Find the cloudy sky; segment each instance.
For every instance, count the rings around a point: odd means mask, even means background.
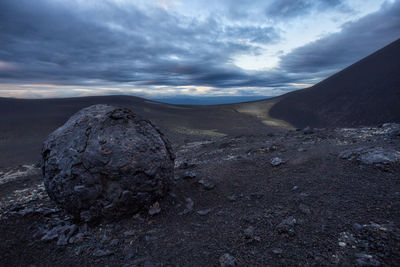
[[[400,38],[400,0],[190,0],[34,0],[0,0],[0,96],[23,97],[31,98],[115,94],[129,94],[147,97],[158,97],[180,95],[206,96],[229,95],[257,95],[272,96],[309,86]]]

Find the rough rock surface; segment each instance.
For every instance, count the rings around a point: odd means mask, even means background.
[[[400,152],[399,152],[392,148],[372,147],[360,147],[362,148],[351,149],[344,151],[339,154],[339,157],[343,159],[356,160],[363,164],[386,164],[398,162],[400,161]]]
[[[95,105],[84,109],[75,114],[61,127],[49,135],[48,139],[44,143],[42,151],[42,170],[45,186],[50,198],[77,218],[86,221],[91,221],[101,218],[114,219],[134,213],[149,206],[166,194],[173,178],[174,166],[174,157],[169,144],[161,132],[148,121],[137,117],[131,110],[107,105]]]

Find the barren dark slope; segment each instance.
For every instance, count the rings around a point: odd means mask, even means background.
[[[400,122],[400,39],[399,39],[338,73],[309,88],[289,93],[283,96],[280,101],[275,104],[270,111],[271,116],[287,121],[298,127],[312,126],[317,127],[331,127],[365,125],[371,125],[389,121]]]
[[[85,107],[96,104],[109,104],[128,107],[138,114],[153,121],[167,136],[175,144],[183,144],[188,138],[192,141],[224,136],[229,134],[236,135],[251,132],[264,131],[270,128],[264,124],[255,117],[237,112],[232,105],[202,106],[178,106],[149,101],[141,98],[129,96],[103,96],[101,97],[88,97],[57,99],[39,99],[35,100],[0,98],[0,167],[12,166],[39,161],[41,144],[48,134],[65,123],[72,114]]]

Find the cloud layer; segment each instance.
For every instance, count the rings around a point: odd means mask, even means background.
[[[340,26],[342,31],[327,35],[287,53],[279,54],[280,64],[273,69],[247,70],[235,65],[235,58],[244,55],[258,56],[268,51],[269,47],[276,47],[287,42],[285,22],[310,14],[323,13],[328,10],[344,14],[354,11],[343,1],[311,1],[307,0],[285,1],[241,1],[234,6],[231,1],[222,1],[215,6],[209,1],[208,10],[204,0],[196,4],[204,9],[188,8],[174,1],[137,2],[135,6],[131,1],[103,1],[99,2],[85,1],[37,0],[5,0],[0,2],[0,91],[7,87],[8,93],[22,84],[37,84],[38,91],[41,84],[52,84],[52,90],[71,88],[93,88],[107,87],[121,94],[129,89],[144,94],[183,93],[214,94],[271,95],[299,88],[303,84],[310,84],[365,56],[400,37],[400,1],[384,4],[379,11]],[[98,88],[99,94],[106,92]]]

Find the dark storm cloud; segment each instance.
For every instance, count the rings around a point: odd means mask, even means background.
[[[152,85],[193,85],[234,86],[243,82],[250,83],[254,77],[243,72],[230,63],[230,58],[237,53],[257,53],[258,49],[257,43],[272,43],[280,37],[273,27],[256,27],[248,26],[226,27],[218,20],[211,18],[203,21],[174,16],[161,9],[152,9],[145,12],[132,5],[121,7],[107,3],[98,4],[96,9],[85,9],[75,4],[62,4],[57,1],[16,1],[6,0],[0,2],[0,39],[2,46],[0,53],[0,61],[16,63],[20,71],[0,71],[0,78],[9,81],[42,81],[66,84],[84,84],[91,80]]]
[[[366,16],[355,22],[345,24],[340,32],[333,34],[304,46],[296,49],[281,58],[280,66],[284,71],[292,73],[315,73],[323,71],[330,73],[341,69],[357,61],[390,43],[400,38],[400,0],[392,4],[385,4],[380,11]]]
[[[105,85],[125,86],[131,85],[152,90],[152,86],[160,85],[175,88],[182,86],[210,86],[220,90],[231,88],[248,88],[237,92],[245,94],[245,90],[250,93],[257,91],[257,87],[275,87],[282,91],[293,89],[292,83],[313,83],[342,67],[355,61],[392,41],[400,36],[399,13],[399,0],[393,5],[388,4],[385,8],[358,21],[344,26],[342,32],[328,36],[313,43],[297,49],[281,58],[280,68],[267,71],[246,71],[232,64],[236,55],[258,55],[268,45],[280,41],[280,30],[274,27],[267,27],[249,23],[239,23],[235,18],[240,18],[241,22],[254,16],[254,9],[264,14],[256,19],[265,20],[264,13],[269,17],[275,19],[293,18],[311,12],[321,12],[328,8],[340,9],[346,7],[342,0],[323,1],[299,0],[279,0],[258,8],[257,4],[265,1],[242,1],[228,4],[231,23],[226,24],[223,14],[217,13],[198,19],[187,17],[158,8],[140,8],[132,4],[117,4],[105,1],[98,1],[89,8],[83,4],[78,4],[74,1],[38,0],[1,0],[0,8],[0,83],[52,83],[60,85],[80,85],[84,86]]]
[[[303,16],[307,13],[314,11],[318,11],[318,12],[333,8],[341,8],[345,11],[345,5],[342,0],[279,0],[277,1],[273,1],[266,9],[266,13],[267,17],[274,18],[282,18],[286,19],[292,17]]]

